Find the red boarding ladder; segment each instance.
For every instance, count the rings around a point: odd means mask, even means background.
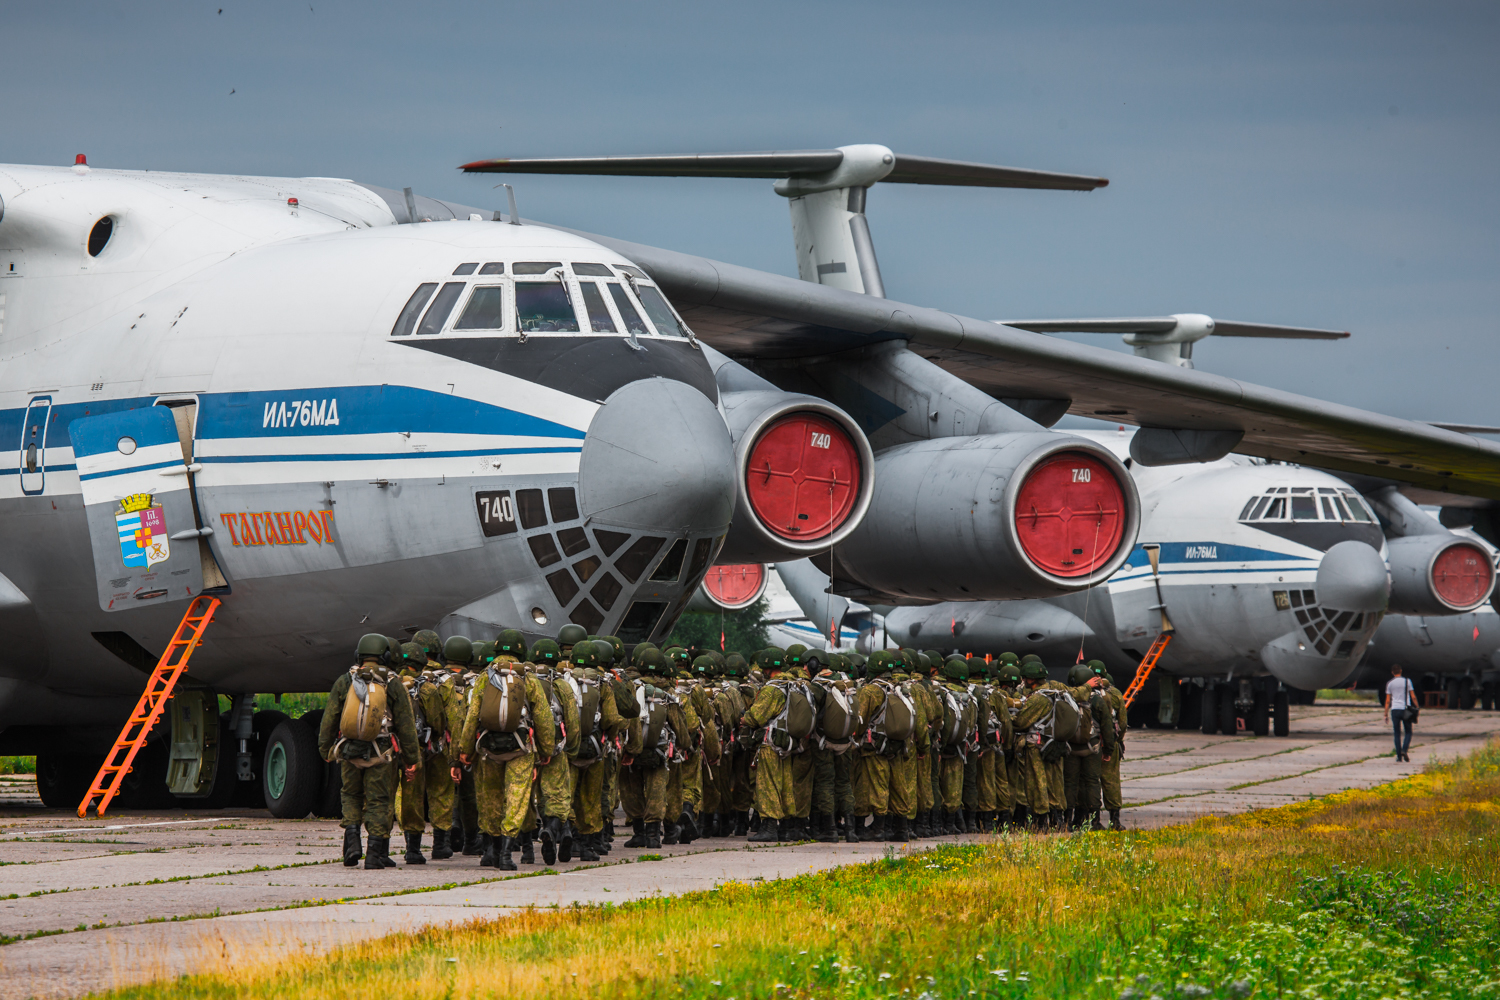
[[[154,669],[140,698],[78,808],[77,815],[84,818],[92,801],[98,796],[97,816],[102,817],[109,803],[118,793],[124,775],[130,771],[133,760],[161,715],[180,676],[185,672],[189,659],[221,602],[218,598],[200,594],[191,601],[173,637]]]
[[[1124,705],[1128,708],[1143,686],[1172,638],[1173,632],[1165,631],[1158,635],[1139,666],[1134,678],[1123,695]]]

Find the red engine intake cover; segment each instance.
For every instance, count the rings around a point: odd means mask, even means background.
[[[861,478],[859,453],[854,442],[835,419],[816,413],[793,413],[776,420],[759,435],[749,452],[746,470],[746,490],[753,512],[770,531],[783,538],[796,541],[814,541],[829,536],[846,521],[857,501]]]
[[[719,565],[711,566],[702,583],[708,594],[722,605],[731,608],[739,608],[753,602],[763,588],[766,580],[766,566],[761,563]]]
[[[1019,539],[1026,554],[1039,569],[1064,579],[1089,575],[1114,555],[1123,535],[1127,512],[1125,492],[1109,467],[1098,458],[1081,452],[1061,452],[1041,462],[1028,474],[1018,492],[1014,514]]]
[[[1489,592],[1493,570],[1487,553],[1474,544],[1456,544],[1442,551],[1435,559],[1432,570],[1432,586],[1439,597],[1453,607],[1467,608],[1480,603]]]

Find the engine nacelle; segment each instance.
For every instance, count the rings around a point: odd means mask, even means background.
[[[765,593],[771,570],[765,563],[727,564],[712,565],[685,610],[692,612],[734,612],[750,607]]]
[[[1042,597],[1081,590],[1106,581],[1130,555],[1140,523],[1140,501],[1133,479],[1120,461],[1106,448],[1085,439],[1049,432],[1019,432],[914,442],[883,451],[876,459],[876,492],[868,513],[846,542],[834,548],[834,576],[839,583],[902,599],[966,601]]]
[[[1481,545],[1458,534],[1433,533],[1394,538],[1387,540],[1387,563],[1391,577],[1390,612],[1411,615],[1450,615],[1474,610],[1488,600],[1495,587],[1495,569],[1491,556]]]
[[[721,397],[735,451],[737,495],[731,530],[717,560],[722,563],[770,562],[805,558],[846,540],[869,508],[874,484],[874,456],[866,436],[848,413],[815,397],[776,390],[725,392]]]

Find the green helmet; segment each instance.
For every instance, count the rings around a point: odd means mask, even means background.
[[[473,644],[467,636],[452,636],[443,644],[442,651],[443,658],[449,662],[464,664],[471,664],[474,656]]]
[[[362,636],[358,642],[356,653],[357,658],[374,657],[384,660],[389,652],[389,645],[385,636],[377,633],[370,633]]]
[[[1000,661],[1008,663],[1019,663],[1019,657],[1013,652],[1003,652],[998,658]]]
[[[917,670],[920,664],[916,650],[907,647],[903,647],[894,654],[893,667],[899,671],[904,663],[904,671],[909,674]]]
[[[744,677],[748,671],[748,666],[744,657],[739,652],[732,652],[726,656],[723,671],[726,676],[737,677]]]
[[[1019,665],[1014,662],[1007,661],[1001,664],[999,672],[999,677],[1005,684],[1014,685],[1022,679],[1021,671]]]
[[[391,636],[386,636],[388,658],[388,662],[393,665],[401,663],[402,658],[401,641]]]
[[[945,678],[957,681],[965,681],[969,676],[969,667],[967,662],[960,658],[956,657],[945,662],[942,667],[942,673]]]
[[[611,644],[607,638],[596,641],[595,646],[598,656],[597,665],[602,669],[609,669],[615,662],[624,660],[622,650]]]
[[[1039,660],[1030,660],[1022,663],[1020,667],[1020,676],[1026,680],[1045,680],[1047,677],[1047,670]]]
[[[561,647],[569,647],[588,639],[587,629],[580,625],[569,623],[560,629],[556,640]]]
[[[857,652],[851,652],[843,654],[846,662],[850,667],[858,668],[865,665],[866,659],[863,655]]]
[[[917,652],[913,654],[916,661],[914,669],[922,675],[931,675],[934,664],[931,659],[923,652]]]
[[[966,663],[970,676],[986,676],[989,672],[989,664],[984,661],[982,657],[975,656],[966,659]]]
[[[865,663],[865,667],[869,676],[876,677],[891,673],[893,669],[894,658],[891,652],[887,650],[879,650],[872,654]]]
[[[519,660],[525,660],[527,656],[527,645],[523,634],[520,630],[509,628],[500,631],[494,641],[496,655],[507,655],[512,656]]]
[[[1038,654],[1030,653],[1021,658],[1021,663],[1033,662],[1042,663],[1041,659]]]
[[[530,659],[536,663],[556,664],[563,659],[559,645],[556,641],[544,638],[533,643],[530,652]]]
[[[757,664],[763,671],[779,671],[785,668],[785,654],[780,648],[772,646],[762,651],[757,656]]]
[[[785,648],[785,657],[788,663],[793,662],[793,657],[800,656],[806,652],[808,648],[805,644],[795,643]]]
[[[440,657],[442,649],[442,643],[437,631],[425,629],[414,633],[413,641],[422,646],[431,660],[436,660]]]
[[[1081,686],[1085,684],[1096,676],[1094,672],[1087,664],[1081,663],[1077,663],[1070,670],[1068,676],[1068,684],[1074,686]]]
[[[940,651],[933,649],[921,651],[934,666],[939,666],[945,662],[949,657],[945,657]]]
[[[427,658],[425,649],[415,641],[405,643],[401,646],[403,666],[419,670],[426,666]]]
[[[489,659],[493,658],[492,654],[487,655],[486,642],[470,640],[472,655],[471,663],[476,666],[482,666],[488,663]]]
[[[624,645],[621,639],[615,636],[601,636],[600,641],[610,644],[611,650],[611,656],[609,662],[623,662],[625,655]]]
[[[669,673],[669,669],[666,657],[659,649],[651,648],[642,652],[638,650],[635,658],[635,664],[642,674],[653,676],[665,676]]]
[[[602,654],[609,649],[608,644],[597,640],[587,640],[574,644],[571,653],[571,661],[578,666],[587,667],[596,667],[600,664]],[[541,640],[533,647],[533,657],[537,663],[558,663],[562,658],[562,654],[556,643],[546,640]]]
[[[707,655],[701,655],[692,661],[692,672],[695,676],[711,678],[717,675],[718,667],[713,658]]]
[[[836,672],[847,672],[849,668],[848,662],[843,654],[837,653],[829,653],[827,667]]]

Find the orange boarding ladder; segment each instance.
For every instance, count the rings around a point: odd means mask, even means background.
[[[98,796],[97,816],[103,816],[110,801],[118,794],[124,775],[130,771],[133,760],[161,715],[177,683],[220,602],[219,598],[200,595],[192,599],[175,633],[151,675],[144,691],[77,810],[79,818],[85,817],[92,801]]]
[[[1124,704],[1128,708],[1134,699],[1143,687],[1148,677],[1158,662],[1165,649],[1171,640],[1173,633],[1169,631],[1164,631],[1158,635],[1139,666],[1134,678],[1123,695]]]

